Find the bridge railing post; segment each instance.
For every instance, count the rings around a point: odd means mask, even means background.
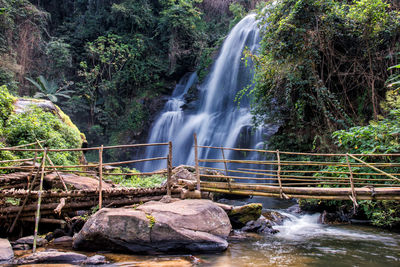
[[[171,188],[172,170],[172,143],[173,142],[169,141],[168,146],[169,149],[168,149],[167,164],[167,195],[170,196],[171,196]]]
[[[231,184],[231,179],[228,175],[228,171],[226,157],[225,159],[224,149],[221,144],[221,152],[224,164],[225,170],[225,176],[227,177],[229,190],[230,192],[232,191]]]
[[[99,209],[103,208],[102,207],[102,189],[103,171],[103,145],[100,145],[102,146],[98,149],[99,153],[99,163],[98,167],[99,177],[99,187],[98,185],[99,193]]]
[[[353,200],[354,210],[355,213],[355,209],[359,206],[358,205],[356,198],[356,194],[354,184],[353,178],[353,174],[350,162],[349,161],[349,155],[350,154],[346,153],[346,160],[349,171],[349,179],[352,193],[351,198],[352,202]]]
[[[199,167],[198,150],[197,136],[195,132],[194,134],[194,140],[195,156],[195,168],[197,184],[197,190],[200,191],[200,178]]]

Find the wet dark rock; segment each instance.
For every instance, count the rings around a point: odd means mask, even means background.
[[[57,245],[72,246],[73,238],[69,236],[61,236],[63,237],[59,237],[53,240],[53,244]]]
[[[289,218],[276,211],[268,210],[267,211],[263,211],[262,214],[271,224],[272,225],[282,225],[284,221],[285,220]]]
[[[61,229],[57,229],[55,230],[53,231],[55,232],[51,232],[46,235],[45,239],[48,241],[50,241],[56,238],[61,237],[66,235],[65,231]]]
[[[13,250],[28,250],[32,247],[30,245],[26,244],[16,244],[12,246],[13,248]]]
[[[14,255],[13,250],[10,243],[7,239],[1,239],[0,237],[0,264],[3,264],[8,263],[13,259]]]
[[[235,229],[239,229],[245,226],[248,222],[257,220],[261,215],[262,209],[262,204],[258,203],[252,203],[247,205],[239,206],[234,206],[231,210],[227,211],[227,213],[231,222],[233,228]]]
[[[15,244],[27,244],[31,247],[33,246],[34,238],[34,236],[26,236],[28,237],[23,237],[15,241]],[[46,239],[39,237],[37,237],[36,246],[39,247],[46,245],[48,243]]]
[[[97,265],[110,263],[106,260],[105,256],[100,255],[96,255],[91,257],[90,257],[85,261],[84,262],[85,265]]]
[[[98,250],[108,249],[114,251],[127,251],[145,253],[175,251],[221,251],[226,249],[228,245],[226,240],[231,230],[231,225],[225,211],[209,200],[182,200],[170,203],[150,202],[135,208],[102,209],[91,217],[74,239],[73,247],[77,249]]]
[[[287,212],[292,213],[302,213],[302,210],[299,204],[296,204],[292,206],[288,208],[287,207]]]
[[[76,216],[72,218],[71,217],[69,230],[67,234],[69,236],[73,236],[74,234],[79,232],[83,227],[86,222],[86,220],[81,216]],[[86,215],[89,215],[87,212]]]
[[[320,216],[318,220],[319,223],[324,224],[334,224],[349,223],[350,221],[350,217],[351,215],[347,213],[345,213],[341,210],[334,212],[327,212],[325,209],[322,214]]]
[[[249,221],[244,227],[239,230],[247,232],[253,232],[263,234],[274,234],[280,232],[277,230],[272,228],[272,226],[269,220],[268,220],[263,216],[260,217],[260,218],[254,221]]]
[[[80,264],[87,260],[87,256],[86,256],[82,254],[71,252],[61,252],[54,250],[47,250],[49,251],[38,252],[24,256],[14,261],[14,264],[22,265],[23,264],[27,264],[50,263],[63,263],[76,264]]]

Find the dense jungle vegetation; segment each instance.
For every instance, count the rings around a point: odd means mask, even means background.
[[[241,18],[248,10],[253,9],[258,1],[206,0],[119,0],[34,1],[22,0],[0,0],[0,85],[6,85],[11,92],[20,96],[31,96],[48,99],[59,105],[73,120],[86,135],[90,145],[100,144],[129,143],[139,139],[144,139],[152,117],[162,106],[162,96],[171,93],[177,80],[186,72],[198,70],[200,77],[204,76],[220,44],[231,26]]]
[[[281,125],[279,131],[269,142],[269,148],[292,151],[342,151],[360,153],[379,153],[400,152],[399,134],[400,130],[399,64],[400,42],[400,6],[397,0],[279,0],[263,9],[267,1],[245,0],[90,0],[57,1],[0,0],[0,71],[1,101],[0,105],[1,145],[15,145],[31,140],[39,133],[46,138],[45,129],[49,129],[51,139],[68,147],[79,145],[78,134],[74,132],[72,140],[67,140],[66,130],[57,135],[59,125],[42,112],[35,110],[35,116],[42,126],[26,131],[31,122],[29,115],[11,115],[11,100],[16,97],[31,97],[48,99],[60,106],[86,135],[89,145],[127,143],[145,139],[153,117],[163,105],[163,96],[170,94],[178,79],[188,71],[198,71],[200,78],[204,77],[219,47],[230,28],[248,12],[257,8],[261,22],[261,47],[256,55],[246,51],[243,59],[252,61],[255,66],[254,86],[244,89],[240,94],[248,94],[253,98],[252,109],[255,125],[272,123]],[[400,224],[400,207],[394,202],[364,202],[361,207],[376,225],[391,226]],[[73,160],[67,156],[58,162]],[[10,158],[14,155],[1,155]]]
[[[250,94],[253,98],[252,110],[256,124],[278,123],[281,127],[268,143],[270,148],[291,151],[339,151],[353,153],[381,153],[400,152],[399,134],[400,130],[399,77],[400,29],[400,7],[398,1],[370,0],[339,1],[335,0],[320,1],[315,0],[281,0],[270,5],[261,12],[262,37],[260,53],[253,56],[248,50],[245,55],[257,65],[253,88],[246,88],[241,92]],[[374,224],[384,226],[400,226],[400,208],[397,202],[383,201],[375,203],[363,201],[360,208]],[[344,203],[332,202],[319,202],[323,206],[332,206],[336,208]]]

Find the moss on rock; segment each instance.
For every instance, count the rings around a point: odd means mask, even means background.
[[[234,207],[230,210],[227,213],[233,227],[234,228],[241,228],[245,226],[249,221],[254,221],[258,219],[261,215],[262,209],[262,204],[260,203],[253,203],[242,206]]]
[[[45,141],[45,146],[52,148],[77,148],[81,147],[83,142],[86,142],[85,137],[72,122],[68,116],[62,112],[62,110],[49,101],[33,99],[18,99],[10,94],[6,86],[0,86],[0,141],[3,146],[15,146],[34,142],[37,140]],[[63,152],[61,153],[52,153],[50,156],[55,165],[65,165],[79,163],[80,153],[74,152]],[[6,155],[0,154],[1,158],[28,158],[33,156],[33,152],[19,152],[12,155]]]

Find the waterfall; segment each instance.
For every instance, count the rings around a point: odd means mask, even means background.
[[[260,39],[258,25],[255,14],[250,14],[241,20],[231,31],[224,42],[217,58],[204,82],[198,86],[199,90],[199,100],[194,109],[182,109],[185,103],[184,96],[197,80],[196,74],[185,75],[177,85],[171,97],[151,128],[148,143],[173,141],[173,165],[186,164],[194,165],[193,133],[197,133],[198,145],[251,148],[263,148],[263,137],[274,134],[278,127],[272,127],[252,129],[248,98],[243,97],[239,108],[234,99],[240,90],[251,85],[253,74],[251,66],[246,66],[242,59],[243,51],[246,47],[253,52],[257,51]],[[222,152],[214,149],[201,149],[199,158],[220,158]],[[226,158],[239,158],[254,159],[259,156],[255,153],[249,153],[245,155],[242,153],[226,151]],[[155,148],[149,147],[146,151],[146,157],[158,157],[167,155],[167,148],[161,151],[159,147]],[[148,162],[142,166],[143,171],[150,171],[165,168],[165,163]]]

